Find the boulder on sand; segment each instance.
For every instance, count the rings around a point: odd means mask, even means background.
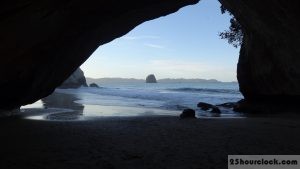
[[[195,115],[195,110],[188,108],[189,109],[184,109],[182,113],[181,112],[180,117],[181,119],[190,118],[196,118]]]

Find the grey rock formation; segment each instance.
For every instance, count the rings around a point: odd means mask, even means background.
[[[152,74],[151,74],[147,76],[146,79],[146,83],[157,83],[156,77]]]
[[[87,87],[86,79],[84,75],[84,73],[79,67],[69,78],[62,83],[63,84],[58,87],[61,88],[78,88],[82,86]]]
[[[245,97],[246,101],[264,103],[262,102],[275,103],[284,103],[296,102],[300,97],[300,38],[300,22],[297,16],[300,16],[300,1],[287,1],[275,0],[269,1],[253,0],[249,1],[245,0],[238,1],[234,0],[219,0],[222,4],[232,12],[242,26],[244,34],[243,44],[241,48],[237,71],[237,77],[239,82],[240,90]]]

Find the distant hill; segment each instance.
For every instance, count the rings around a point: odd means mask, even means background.
[[[215,79],[190,79],[178,78],[174,79],[168,78],[164,78],[166,79],[159,79],[158,82],[161,83],[217,83],[222,82]]]
[[[93,83],[100,84],[119,83],[145,83],[145,80],[143,79],[125,78],[100,78],[94,79],[96,78],[91,78],[87,77],[86,80],[88,84]],[[215,79],[190,79],[178,78],[174,79],[168,78],[164,78],[166,79],[160,79],[156,81],[159,83],[220,83],[222,82]]]
[[[143,83],[146,81],[142,79],[126,78],[100,78],[94,79],[96,78],[91,78],[87,77],[86,80],[88,84],[93,83],[100,84],[115,83]]]

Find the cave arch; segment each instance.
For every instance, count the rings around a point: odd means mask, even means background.
[[[16,108],[21,105],[28,104],[48,95],[82,63],[86,60],[97,47],[123,35],[142,22],[175,12],[181,7],[199,2],[199,0],[184,0],[164,1],[152,0],[144,1],[132,0],[123,2],[90,0],[86,1],[51,0],[43,1],[7,0],[0,3],[0,41],[1,45],[0,50],[1,61],[0,72],[2,79],[0,83],[1,94],[0,109],[7,109]],[[238,79],[241,91],[247,100],[259,102],[271,101],[281,102],[286,100],[295,102],[300,96],[300,50],[299,46],[300,42],[300,23],[296,18],[300,13],[298,9],[300,2],[296,1],[284,1],[280,0],[266,1],[254,0],[250,1],[244,0],[239,1],[233,0],[219,0],[237,19],[243,27],[245,38],[241,49],[238,67]]]

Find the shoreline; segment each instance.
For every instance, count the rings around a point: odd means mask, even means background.
[[[19,113],[11,113],[10,116],[17,116],[17,118],[21,118],[34,120],[55,121],[78,121],[87,120],[87,121],[100,119],[103,118],[111,118],[118,117],[116,118],[141,117],[178,117],[182,112],[183,108],[182,106],[182,110],[156,108],[144,107],[139,107],[120,105],[109,105],[87,104],[82,103],[81,96],[76,94],[70,93],[59,92],[55,92],[47,97],[40,100],[33,104],[21,107],[21,108]],[[264,113],[262,114],[240,113],[230,110],[230,108],[219,108],[222,110],[222,114],[216,114],[196,109],[196,117],[199,119],[231,119],[265,117],[294,117],[298,118],[299,115],[296,113],[276,113],[272,114]]]
[[[38,119],[42,120],[43,116],[51,116],[51,114],[56,114],[58,118],[60,113],[64,113],[66,114],[60,117],[73,119],[77,118],[81,120],[89,120],[92,118],[100,118],[110,116],[112,117],[117,116],[123,117],[130,116],[128,117],[135,116],[178,116],[182,113],[183,109],[189,108],[188,107],[176,106],[170,109],[161,108],[157,107],[150,107],[144,106],[139,104],[135,106],[131,105],[124,105],[124,103],[120,103],[118,106],[116,101],[111,105],[106,103],[104,99],[104,104],[84,104],[84,101],[81,95],[66,92],[54,92],[53,94],[31,105],[21,107],[21,110],[25,116],[28,114],[32,114],[34,119]],[[219,114],[210,113],[196,108],[196,118],[244,118],[243,114],[241,113],[234,112],[229,109],[222,109],[223,113]],[[64,112],[70,112],[70,117],[67,117],[67,113]],[[54,112],[50,112],[52,108]],[[38,117],[34,117],[36,113]],[[47,119],[51,121],[51,118]],[[126,100],[126,98],[123,99]]]

